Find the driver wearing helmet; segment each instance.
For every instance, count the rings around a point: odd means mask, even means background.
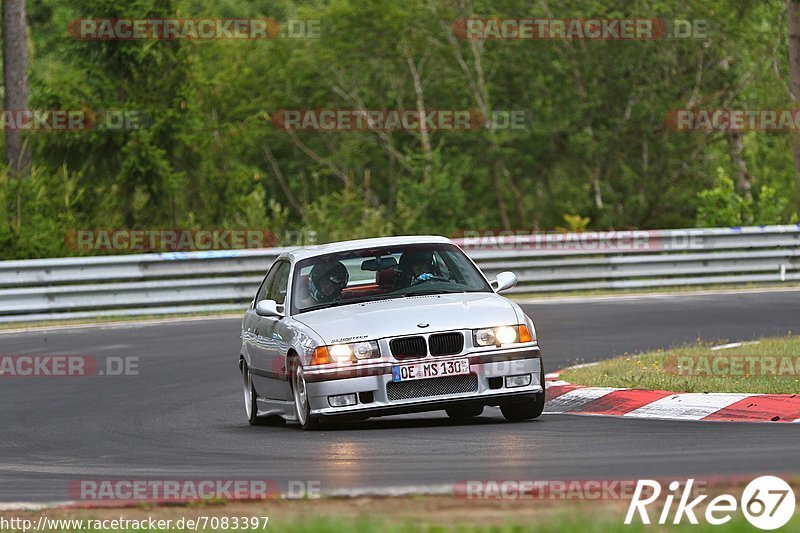
[[[312,305],[329,303],[337,300],[340,296],[342,291],[349,281],[349,274],[346,267],[339,261],[315,264],[308,276],[308,289],[309,297],[306,301],[307,305]]]
[[[406,252],[401,257],[399,262],[400,278],[401,286],[411,287],[412,286],[436,276],[435,272],[438,270],[434,264],[432,252]]]

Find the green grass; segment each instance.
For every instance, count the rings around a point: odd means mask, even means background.
[[[141,533],[145,531],[184,531],[177,529],[157,530],[137,529],[132,524],[123,529],[91,529],[87,521],[124,519],[142,521],[170,520],[173,527],[181,520],[199,520],[206,516],[205,524],[213,517],[259,517],[259,526],[246,530],[253,533],[266,532],[289,533],[327,533],[350,532],[360,533],[473,532],[512,533],[534,532],[553,533],[625,531],[635,533],[674,531],[683,532],[739,532],[752,531],[739,506],[731,514],[732,520],[723,526],[712,526],[705,523],[706,501],[694,510],[701,524],[693,526],[686,521],[680,525],[643,525],[637,513],[632,524],[625,527],[624,521],[630,502],[627,498],[603,500],[503,500],[487,499],[469,500],[461,497],[416,495],[401,497],[322,498],[315,500],[268,500],[261,502],[214,502],[210,505],[150,505],[141,507],[80,509],[57,508],[35,511],[0,512],[7,525],[15,517],[30,521],[34,528],[41,516],[54,520],[83,520],[83,530],[98,533]],[[729,493],[740,502],[743,483],[735,483],[710,487],[708,498]],[[663,497],[648,509],[649,518],[657,521],[666,502]],[[800,531],[800,512],[782,530]],[[235,529],[209,529],[197,531],[229,533]],[[676,506],[672,505],[668,521],[674,519]],[[46,529],[38,533],[59,532],[66,530]],[[10,533],[14,530],[0,528],[0,533]],[[266,529],[262,517],[270,517]],[[797,490],[796,480],[790,484]]]
[[[751,532],[755,529],[740,515],[734,517],[728,524],[717,526],[703,523],[704,518],[698,517],[699,525],[692,525],[684,518],[685,523],[677,526],[671,525],[646,525],[635,522],[630,525],[623,525],[624,515],[611,519],[606,517],[602,518],[587,512],[581,513],[565,513],[551,517],[546,521],[514,524],[510,523],[504,526],[472,526],[467,522],[462,524],[434,525],[424,525],[424,516],[418,521],[392,525],[376,520],[360,520],[346,521],[326,519],[319,519],[305,523],[274,527],[270,524],[272,532],[321,533],[353,532],[362,533],[413,533],[421,531],[429,532],[494,533],[571,533],[575,532],[588,533],[604,533],[623,530],[630,533],[661,532],[723,532],[728,533]],[[800,526],[800,518],[796,514],[782,530],[789,531],[797,531]],[[653,516],[650,520],[658,520]]]
[[[771,290],[791,290],[800,288],[800,284],[793,282],[786,282],[782,283],[751,283],[694,285],[680,286],[669,286],[631,289],[589,289],[568,291],[517,293],[505,296],[517,301],[530,301],[574,297],[595,297],[599,298],[613,296],[644,296],[656,294],[688,294],[710,292],[725,292]]]
[[[73,319],[66,318],[62,319],[4,323],[0,324],[0,332],[7,330],[46,328],[50,328],[58,326],[76,326],[100,324],[106,324],[153,321],[158,320],[205,318],[226,318],[231,317],[240,318],[248,306],[243,303],[241,312],[233,311],[217,311],[162,314],[130,315],[132,316],[120,315]]]
[[[782,338],[769,338],[734,348],[712,351],[712,344],[704,342],[665,351],[623,356],[601,362],[596,365],[567,370],[561,374],[561,379],[579,385],[675,391],[680,392],[715,392],[793,394],[800,393],[800,337],[789,336]]]

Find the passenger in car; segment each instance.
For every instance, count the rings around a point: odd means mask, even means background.
[[[398,270],[397,287],[409,287],[432,277],[441,276],[438,268],[435,264],[432,252],[409,252],[404,253],[400,258],[398,266]]]

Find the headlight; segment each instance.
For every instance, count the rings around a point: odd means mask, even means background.
[[[370,342],[362,342],[351,344],[353,354],[357,360],[375,358],[380,357],[380,350],[377,342],[374,341]]]
[[[353,353],[351,345],[335,345],[329,346],[328,351],[331,359],[335,362],[344,362],[349,361],[353,358]]]
[[[473,330],[473,343],[475,346],[482,347],[495,345],[496,346],[511,344],[532,342],[533,340],[527,325],[517,325],[515,326],[503,326],[492,328],[485,328]]]
[[[345,363],[357,360],[376,358],[380,357],[380,351],[377,341],[368,341],[348,344],[338,344],[327,346],[318,347],[314,352],[311,363],[313,365],[332,363]]]
[[[487,329],[474,330],[474,344],[477,346],[487,346],[496,344],[496,336],[493,329],[487,328]]]
[[[508,326],[500,327],[495,329],[495,334],[497,341],[501,344],[509,344],[517,342],[518,333],[516,329]]]

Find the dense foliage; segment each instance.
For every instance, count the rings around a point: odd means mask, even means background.
[[[74,254],[64,243],[64,233],[77,228],[265,228],[282,238],[288,230],[313,230],[320,241],[387,234],[432,233],[451,235],[473,229],[551,230],[574,223],[596,229],[651,228],[782,223],[794,221],[800,197],[795,185],[791,132],[682,132],[664,126],[669,110],[690,108],[791,109],[785,3],[780,0],[560,0],[458,0],[123,0],[39,0],[29,3],[31,106],[36,109],[135,110],[147,118],[144,127],[125,131],[29,132],[34,164],[29,178],[0,182],[0,246],[3,258]],[[455,35],[453,21],[469,17],[623,18],[703,19],[712,22],[706,38],[636,41],[464,40]],[[319,20],[320,37],[255,40],[84,41],[71,38],[66,29],[74,18],[258,18]],[[288,132],[274,127],[270,119],[279,109],[418,109],[525,112],[525,128],[464,131],[396,131]]]

